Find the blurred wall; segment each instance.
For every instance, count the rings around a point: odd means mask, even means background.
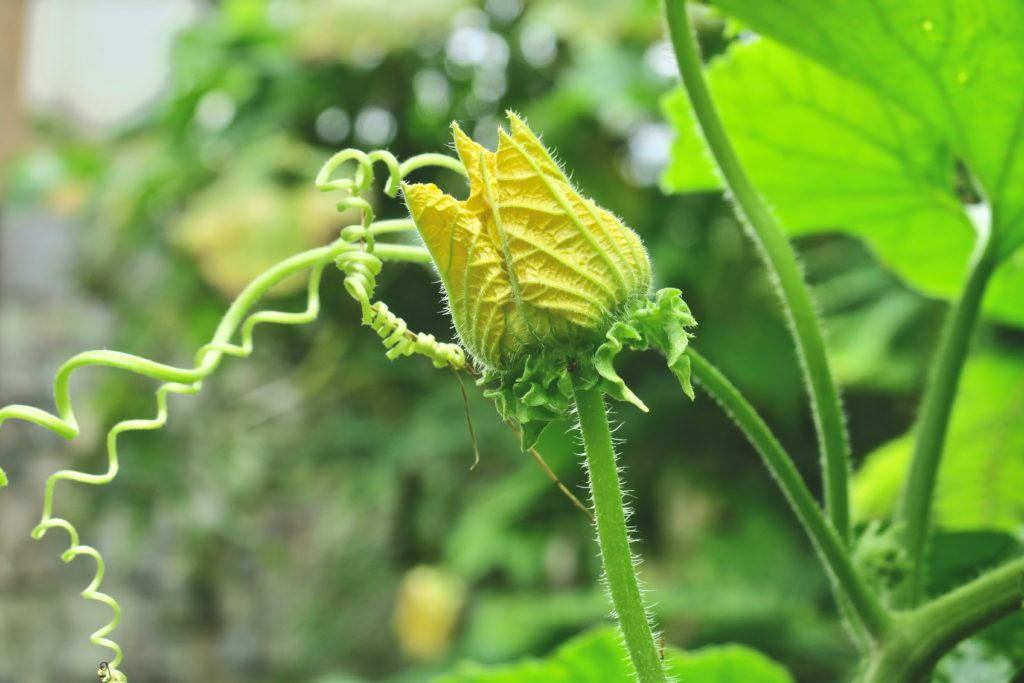
[[[28,5],[26,26],[24,96],[28,109],[63,113],[87,128],[97,129],[110,128],[137,113],[157,97],[166,85],[172,41],[176,32],[199,16],[200,3],[196,0],[35,0]]]
[[[18,111],[20,98],[19,87],[19,80],[25,7],[23,0],[8,0],[0,5],[0,169],[7,160],[18,143],[22,128]],[[0,176],[0,191],[3,186],[2,174]]]

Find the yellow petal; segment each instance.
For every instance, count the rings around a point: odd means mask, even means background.
[[[477,214],[488,212],[484,190],[484,183],[482,172],[484,168],[493,168],[494,162],[494,154],[465,134],[457,124],[453,122],[452,129],[457,153],[467,171],[470,188],[470,195],[464,203],[467,210]]]
[[[599,248],[613,255],[612,260],[616,269],[623,273],[622,283],[631,291],[640,291],[646,295],[651,279],[650,261],[639,237],[611,213],[597,205],[591,200],[583,197],[576,191],[560,167],[530,128],[513,112],[507,112],[512,132],[511,139],[536,162],[542,172],[563,194],[575,215],[579,216],[599,243]]]
[[[433,184],[403,184],[403,191],[412,217],[436,265],[448,295],[450,312],[464,344],[476,358],[493,361],[511,349],[521,347],[526,334],[513,335],[506,322],[513,317],[514,299],[502,256],[481,232],[479,222],[459,201],[444,193]]]
[[[530,325],[541,334],[550,332],[563,337],[578,337],[600,328],[620,306],[646,291],[649,281],[647,258],[637,238],[612,216],[579,195],[540,143],[518,119],[512,118],[513,136],[501,132],[496,159],[496,175],[487,186],[495,188],[490,200],[494,218],[485,224],[494,242],[505,244],[513,282]]]

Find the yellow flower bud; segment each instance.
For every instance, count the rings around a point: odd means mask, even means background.
[[[442,278],[455,326],[465,347],[485,368],[506,369],[523,357],[550,349],[563,350],[594,341],[595,348],[628,305],[648,296],[651,286],[651,265],[639,237],[612,214],[579,194],[536,136],[516,115],[510,113],[511,135],[502,130],[497,152],[490,152],[453,126],[457,151],[469,174],[470,190],[467,200],[456,200],[432,184],[402,185],[407,205]]]

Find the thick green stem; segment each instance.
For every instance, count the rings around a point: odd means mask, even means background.
[[[895,525],[901,531],[903,543],[911,564],[911,573],[895,594],[899,605],[912,606],[918,603],[923,593],[923,565],[935,485],[956,393],[987,284],[999,262],[995,241],[983,236],[979,242],[962,294],[947,318],[922,405],[910,470],[900,503],[895,512]]]
[[[861,680],[865,683],[916,683],[925,679],[941,657],[962,641],[1001,619],[1021,610],[1024,599],[1024,558],[1020,558],[985,574],[971,582],[900,617],[885,645],[870,662]]]
[[[577,409],[587,460],[599,543],[608,587],[630,657],[640,683],[665,683],[666,679],[640,592],[629,542],[615,456],[603,396],[597,388],[584,388],[577,373],[573,385]]]
[[[715,398],[736,423],[761,457],[765,465],[776,480],[823,561],[832,581],[834,591],[841,608],[851,611],[859,623],[868,633],[872,642],[877,643],[884,637],[890,621],[888,614],[875,595],[865,584],[851,562],[849,554],[834,530],[825,518],[790,457],[755,409],[729,381],[711,364],[690,347],[686,352],[690,359],[692,372],[697,382]]]
[[[848,545],[850,538],[849,505],[849,449],[839,396],[828,363],[824,341],[811,298],[792,247],[764,201],[751,183],[732,146],[704,79],[702,62],[687,12],[685,0],[665,0],[669,28],[683,83],[708,146],[718,166],[728,191],[734,199],[735,208],[759,246],[762,257],[775,277],[791,327],[808,390],[822,458],[826,508],[830,519],[842,542]]]

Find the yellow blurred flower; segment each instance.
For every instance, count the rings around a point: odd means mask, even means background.
[[[464,599],[464,590],[460,580],[436,567],[421,565],[406,573],[399,588],[394,615],[394,626],[402,653],[408,658],[420,661],[427,661],[444,653],[450,643]]]

